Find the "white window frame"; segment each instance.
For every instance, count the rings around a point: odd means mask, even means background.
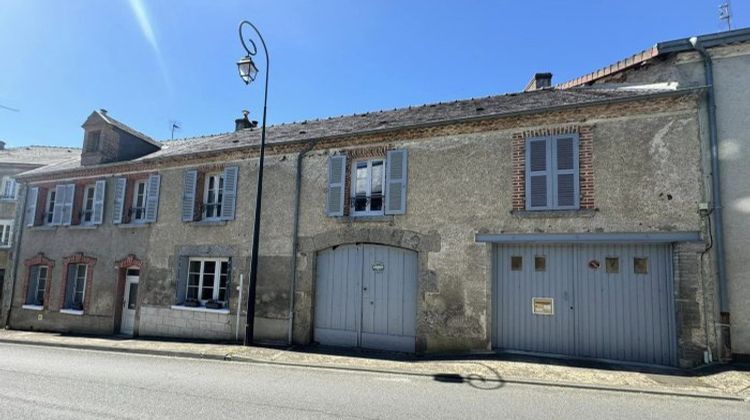
[[[186,285],[186,298],[190,300],[190,289],[196,286],[190,284],[190,277],[193,272],[191,270],[192,263],[196,262],[200,263],[199,276],[197,295],[197,299],[203,306],[210,300],[202,298],[204,286],[205,266],[205,262],[215,262],[212,297],[211,300],[227,304],[228,297],[229,287],[228,289],[230,270],[229,265],[230,261],[229,258],[209,258],[202,257],[198,258],[189,258],[188,261]],[[222,263],[227,263],[227,277],[224,288],[224,300],[219,300],[221,280],[221,269]]]
[[[6,219],[4,220],[0,220],[0,248],[10,248],[12,244],[13,226],[13,219]]]
[[[350,216],[379,216],[384,215],[385,207],[385,182],[386,162],[386,158],[378,158],[374,159],[353,161],[351,169],[350,202]],[[356,207],[355,203],[357,182],[357,167],[363,163],[367,163],[366,199],[367,198],[366,210],[362,211],[356,211]],[[382,164],[381,186],[382,184],[381,198],[382,202],[380,210],[370,210],[371,206],[372,186],[372,172],[373,164],[379,162]]]
[[[96,188],[95,184],[89,184],[84,187],[84,191],[83,200],[81,208],[81,212],[80,223],[83,225],[93,225],[94,201],[94,197]],[[90,200],[91,207],[87,208]],[[89,220],[86,220],[87,213],[89,217]]]
[[[49,267],[46,265],[37,265],[37,275],[35,279],[31,279],[34,290],[34,302],[27,302],[27,304],[32,305],[37,305],[38,301],[37,299],[41,291],[41,304],[38,306],[44,306],[44,301],[47,281],[49,280]],[[40,281],[43,277],[45,281],[43,285],[40,287]],[[42,270],[44,270],[44,276],[42,276]]]
[[[2,196],[0,196],[3,200],[17,200],[18,186],[14,178],[9,176],[2,177]]]
[[[87,280],[88,268],[88,264],[78,263],[74,265],[76,265],[75,277],[72,279],[68,279],[68,281],[75,281],[72,289],[72,296],[70,296],[70,306],[76,305],[76,297],[79,293],[81,297],[80,302],[82,308],[85,301],[86,284]],[[83,271],[82,282],[80,292],[78,291],[79,280],[81,280],[81,267],[83,267]],[[68,309],[73,309],[71,308],[65,308]]]
[[[131,220],[132,223],[145,223],[146,218],[146,214],[147,188],[147,180],[139,180],[134,182],[133,189],[132,213]],[[139,190],[140,186],[143,186],[143,191],[141,195],[139,195]],[[139,206],[139,198],[141,202]]]
[[[222,173],[216,173],[206,174],[204,183],[203,206],[203,220],[221,220],[222,216],[224,175],[223,171]],[[209,201],[210,185],[213,180],[213,189],[214,193],[212,201]]]
[[[53,225],[53,218],[55,203],[57,199],[56,194],[56,190],[54,187],[50,187],[47,193],[47,198],[45,204],[46,208],[44,210],[44,216],[43,225]]]

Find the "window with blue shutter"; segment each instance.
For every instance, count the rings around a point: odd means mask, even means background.
[[[25,217],[26,221],[26,225],[30,227],[36,225],[36,220],[37,208],[39,197],[39,187],[31,187],[27,196],[26,211]]]
[[[150,175],[147,182],[146,194],[145,213],[144,221],[148,223],[154,223],[157,219],[159,203],[160,183],[160,175]]]
[[[112,216],[113,218],[113,224],[121,224],[123,221],[124,210],[126,189],[127,185],[127,178],[115,178],[115,190],[113,208]]]
[[[181,211],[182,215],[181,220],[184,222],[189,222],[194,221],[196,192],[197,174],[198,174],[197,170],[186,170],[184,174],[183,183],[183,191]]]
[[[578,145],[579,139],[577,134],[568,134],[555,136],[538,138],[530,138],[526,140],[526,154],[525,158],[526,172],[526,210],[566,210],[579,208],[579,158]]]
[[[223,190],[221,210],[221,219],[226,220],[234,220],[235,216],[236,201],[238,180],[238,174],[239,168],[236,166],[231,166],[224,169],[223,178]]]
[[[329,157],[328,164],[328,187],[326,203],[326,214],[329,216],[344,216],[345,191],[346,163],[346,155],[335,155]]]

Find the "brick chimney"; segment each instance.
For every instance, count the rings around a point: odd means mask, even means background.
[[[527,84],[525,88],[524,87],[524,92],[539,90],[546,88],[550,88],[552,85],[552,73],[536,73]]]
[[[243,109],[243,118],[235,119],[235,131],[238,131],[250,128],[254,128],[257,127],[257,121],[251,121],[248,119],[249,111]]]

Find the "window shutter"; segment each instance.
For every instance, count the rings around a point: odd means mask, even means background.
[[[188,256],[178,256],[177,267],[176,292],[176,305],[183,305],[185,301],[186,297],[187,280],[188,272]]]
[[[74,200],[75,196],[75,184],[66,184],[65,187],[65,193],[63,205],[63,209],[62,224],[67,226],[71,225],[73,209]]]
[[[182,204],[182,222],[190,222],[194,220],[195,206],[195,200],[197,177],[197,170],[187,170],[184,174]]]
[[[222,212],[221,217],[225,220],[233,220],[235,216],[236,201],[238,178],[238,166],[232,166],[225,168],[224,173],[222,204]]]
[[[528,140],[526,146],[526,201],[527,209],[546,209],[550,207],[549,196],[550,184],[548,154],[548,146],[547,139],[536,139],[532,140]]]
[[[27,285],[27,291],[26,304],[36,304],[36,293],[38,286],[37,282],[38,278],[39,266],[35,265],[29,268],[29,275]]]
[[[326,214],[329,216],[343,216],[344,212],[345,192],[344,193],[346,172],[346,155],[329,156],[328,167],[328,187],[326,207]]]
[[[67,271],[66,283],[65,287],[64,304],[63,308],[67,309],[71,309],[73,301],[73,296],[75,285],[76,274],[77,268],[77,264],[69,264]]]
[[[63,218],[63,211],[66,192],[66,185],[57,185],[55,188],[55,201],[53,209],[52,225],[61,225]]]
[[[25,216],[26,220],[26,225],[30,227],[35,225],[36,221],[36,212],[39,195],[39,187],[32,187],[27,195],[26,212]]]
[[[145,221],[153,223],[156,222],[158,211],[159,200],[160,184],[160,175],[150,175],[148,181],[146,190]]]
[[[559,209],[577,209],[579,205],[578,154],[578,140],[576,136],[567,136],[553,139],[554,143],[553,146],[555,161],[554,179],[553,183],[555,204],[554,202],[554,208]]]
[[[407,176],[408,172],[408,155],[406,149],[399,149],[395,150],[391,150],[387,152],[386,166],[385,209],[384,213],[387,215],[400,214],[404,214],[406,209]]]
[[[97,180],[95,186],[93,201],[93,207],[92,224],[102,224],[103,220],[103,215],[105,198],[106,186],[106,180]]]
[[[112,215],[113,219],[113,224],[118,224],[122,223],[123,217],[125,196],[127,183],[127,178],[115,178],[115,192]]]

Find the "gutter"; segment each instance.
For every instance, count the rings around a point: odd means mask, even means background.
[[[720,312],[725,313],[729,311],[726,280],[726,270],[724,244],[721,190],[720,164],[718,156],[718,134],[713,71],[713,63],[710,55],[698,38],[694,37],[689,40],[693,47],[701,56],[703,60],[708,107],[709,138],[712,187],[712,212],[714,219],[715,241],[717,260],[717,271],[719,283],[719,298]]]
[[[351,132],[303,139],[271,143],[266,145],[272,149],[276,147],[295,145],[303,146],[324,141],[331,141],[346,138],[394,133],[404,130],[446,126],[459,123],[465,123],[512,117],[583,108],[602,105],[623,103],[685,95],[702,92],[705,87],[701,86],[617,98],[607,98],[577,103],[514,111],[436,121],[432,121],[406,125]],[[49,171],[18,176],[17,179],[24,179],[30,182],[55,180],[49,176],[60,175],[70,175],[69,178],[78,178],[74,171],[80,171],[96,169],[109,169],[106,173],[118,173],[117,168],[125,169],[135,164],[141,164],[146,165],[183,159],[194,159],[218,156],[225,153],[247,150],[259,149],[259,144],[230,147],[210,151],[151,158],[145,157],[132,161],[111,163],[83,168],[76,168],[71,170]],[[145,168],[140,171],[148,171],[152,168]],[[98,175],[85,175],[89,177]]]
[[[318,141],[314,139],[306,148],[298,153],[296,164],[294,205],[293,214],[292,249],[291,258],[291,280],[289,298],[289,314],[288,337],[288,344],[292,346],[293,342],[294,309],[296,284],[297,284],[297,258],[299,223],[299,216],[301,197],[302,169],[302,160],[306,154],[312,150],[316,145]]]

